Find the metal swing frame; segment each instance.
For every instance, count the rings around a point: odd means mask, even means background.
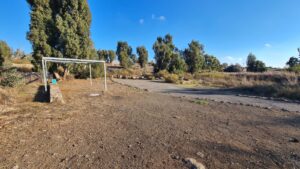
[[[101,60],[92,60],[80,59],[62,58],[47,57],[43,57],[42,59],[43,77],[44,84],[45,90],[46,93],[47,91],[47,83],[48,71],[47,64],[48,62],[53,63],[59,63],[84,64],[89,64],[90,76],[90,80],[92,85],[92,71],[91,64],[104,64],[104,83],[105,91],[107,91],[107,75],[106,66],[106,62]]]

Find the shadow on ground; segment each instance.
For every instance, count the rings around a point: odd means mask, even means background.
[[[49,103],[50,101],[50,94],[49,90],[50,90],[49,86],[47,87],[48,89],[46,93],[45,90],[44,86],[39,86],[39,87],[36,94],[35,95],[34,99],[32,100],[35,102],[45,103]]]

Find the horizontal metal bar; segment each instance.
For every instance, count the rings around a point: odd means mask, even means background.
[[[70,61],[64,60],[66,61],[62,60],[43,60],[46,61],[50,62],[63,63],[104,63],[106,62],[98,61]]]
[[[88,63],[105,63],[105,61],[101,60],[95,60],[79,59],[63,58],[46,57],[45,57],[44,57],[41,59],[48,61],[53,61],[51,62],[56,61],[62,61],[58,63],[61,63],[65,61],[66,62],[70,62],[75,63],[73,62]]]

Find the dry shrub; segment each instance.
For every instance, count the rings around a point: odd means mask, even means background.
[[[20,85],[24,84],[24,80],[22,75],[18,72],[17,71],[16,69],[8,69],[2,72],[1,73],[1,78],[0,85],[4,87],[16,87]]]
[[[158,71],[157,75],[159,78],[163,78],[167,83],[178,83],[180,79],[180,76],[176,74],[170,74],[167,70],[163,70],[159,72]]]
[[[227,73],[213,72],[211,73],[199,73],[194,75],[194,78],[197,79],[200,85],[208,86],[225,87],[232,87],[242,89],[241,91],[248,92],[251,94],[253,94],[270,97],[281,97],[296,100],[300,100],[300,84],[299,86],[300,78],[300,74],[289,72],[276,72],[254,73],[250,73],[246,72],[240,73]]]
[[[199,73],[194,75],[195,79],[199,80],[200,84],[216,86],[233,87],[249,86],[264,85],[278,84],[283,85],[294,85],[298,84],[300,77],[300,75],[298,74],[287,72],[276,72],[254,73],[250,73],[246,72],[240,73],[226,73],[216,72],[213,72],[209,73]]]
[[[278,85],[260,85],[256,86],[252,86],[246,87],[241,88],[242,90],[247,92],[251,94],[254,94],[267,97],[273,97],[286,98],[294,100],[300,100],[300,86],[298,85],[290,85],[286,86]]]
[[[158,72],[157,75],[158,77],[166,79],[167,75],[168,77],[170,73],[166,70],[162,70]]]
[[[165,77],[165,81],[168,83],[178,83],[179,81],[179,76],[176,74],[169,74],[169,75]]]
[[[8,91],[1,88],[0,89],[0,105],[4,105],[9,103],[13,103],[14,101],[14,100],[11,95]]]

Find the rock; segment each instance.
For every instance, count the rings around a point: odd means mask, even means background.
[[[19,166],[17,165],[12,168],[13,169],[19,169]]]
[[[185,162],[190,169],[206,169],[206,167],[201,163],[192,158],[187,158],[186,157]]]
[[[206,156],[201,152],[198,152],[196,153],[198,157],[199,155],[200,158],[204,158]]]
[[[171,155],[171,158],[175,160],[179,160],[181,158],[177,155]]]
[[[299,140],[295,138],[291,137],[290,139],[289,137],[289,142],[292,143],[299,143]]]

